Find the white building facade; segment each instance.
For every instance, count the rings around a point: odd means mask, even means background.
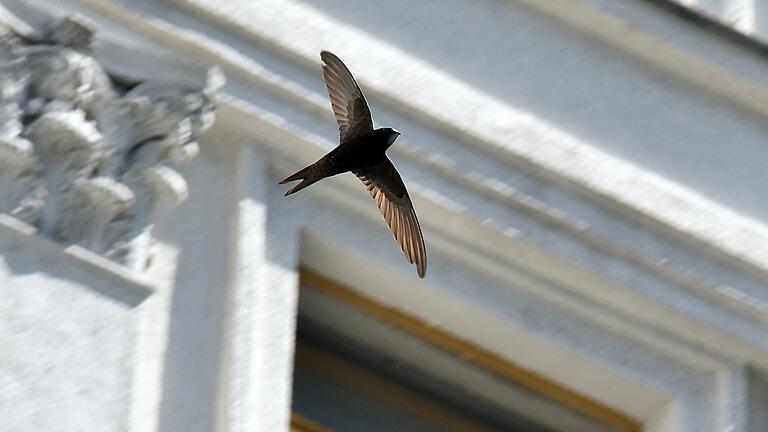
[[[761,432],[768,430],[768,56],[768,8],[755,1],[470,0],[355,2],[336,0],[112,0],[1,0],[3,101],[0,156],[0,431],[243,432],[247,431],[462,430]],[[406,181],[424,232],[430,265],[423,281],[403,258],[364,187],[351,175],[336,176],[287,198],[278,182],[334,147],[338,135],[321,78],[319,51],[333,50],[352,70],[368,99],[377,126],[395,127],[403,133],[389,153]],[[386,399],[389,409],[367,409]]]

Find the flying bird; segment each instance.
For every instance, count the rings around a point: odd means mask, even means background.
[[[351,172],[359,178],[368,190],[405,256],[411,264],[415,263],[419,277],[425,277],[427,261],[425,244],[422,233],[414,208],[402,179],[395,167],[386,155],[387,150],[401,133],[391,128],[374,129],[370,110],[363,94],[349,70],[337,56],[327,51],[322,51],[320,55],[323,62],[322,69],[333,112],[339,127],[340,141],[339,145],[313,164],[284,179],[280,184],[302,180],[287,192],[286,196],[297,192],[324,178],[347,172]]]

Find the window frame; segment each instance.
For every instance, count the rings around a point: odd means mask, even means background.
[[[578,392],[529,369],[520,366],[466,340],[431,325],[421,319],[379,302],[308,267],[303,266],[299,267],[299,284],[309,286],[321,293],[328,295],[433,346],[457,356],[478,367],[503,377],[514,383],[551,399],[621,432],[641,432],[643,428],[642,422],[625,413]]]

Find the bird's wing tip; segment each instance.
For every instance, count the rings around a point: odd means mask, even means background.
[[[322,50],[320,54],[320,56],[323,61],[327,63],[330,61],[340,61],[339,57],[335,55],[335,54],[331,52],[326,50]]]
[[[418,276],[422,279],[424,279],[426,275],[426,266],[421,267],[417,266],[417,270]]]

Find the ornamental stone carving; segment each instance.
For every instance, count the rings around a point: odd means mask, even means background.
[[[147,81],[128,87],[116,83],[93,56],[94,32],[79,20],[67,18],[53,24],[37,37],[21,37],[6,29],[0,37],[0,210],[37,227],[41,233],[65,244],[77,244],[134,269],[142,269],[147,265],[151,243],[150,232],[156,216],[184,200],[187,194],[186,181],[171,165],[195,157],[197,150],[196,137],[213,124],[214,94],[224,82],[218,69],[211,68],[206,87],[194,89],[166,83]]]

